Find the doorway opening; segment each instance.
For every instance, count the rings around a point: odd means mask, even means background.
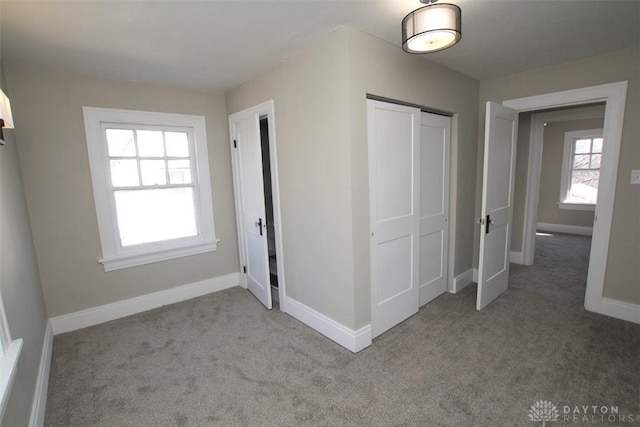
[[[266,231],[267,235],[269,282],[272,290],[271,294],[273,303],[279,303],[276,243],[274,220],[273,193],[270,156],[269,125],[267,115],[260,117],[259,122],[262,159],[263,184],[266,216]]]
[[[597,130],[601,137],[604,124],[605,103],[598,103],[523,112],[519,114],[518,158],[516,176],[520,188],[526,187],[526,191],[516,195],[516,206],[514,214],[514,231],[510,261],[517,264],[528,265],[534,264],[536,233],[543,232],[572,234],[592,236],[596,203],[570,203],[566,194],[573,181],[579,182],[580,175],[590,174],[591,164],[578,165],[584,172],[576,171],[574,181],[571,176],[572,160],[579,160],[572,151],[585,151],[587,147],[576,147],[573,136],[580,132]],[[597,194],[597,176],[595,181],[577,185],[575,189],[584,192]],[[599,166],[603,151],[601,146],[594,149],[600,153],[589,157],[580,155],[580,159],[597,160],[593,163]],[[593,138],[586,138],[581,144],[586,143]]]
[[[532,221],[536,224],[534,236],[527,251],[523,251],[525,193],[515,194],[514,223],[510,261],[516,264],[536,267],[526,271],[537,272],[544,275],[545,280],[536,281],[536,292],[546,293],[579,307],[584,304],[591,243],[597,198],[599,169],[603,146],[602,131],[604,123],[605,104],[601,103],[593,105],[582,105],[519,113],[518,161],[515,179],[523,189],[527,177],[529,147],[541,153],[541,170],[536,187],[538,206]]]
[[[503,105],[520,112],[542,110],[561,107],[576,106],[600,103],[605,103],[603,138],[606,142],[603,152],[598,188],[598,199],[596,205],[584,305],[587,310],[626,320],[632,321],[637,314],[630,308],[603,297],[604,282],[611,230],[621,136],[625,107],[627,82],[613,83],[504,101]],[[525,217],[523,251],[533,247],[532,240],[535,239],[538,190],[533,191],[532,187],[539,185],[541,158],[541,152],[531,145],[526,187]],[[522,254],[533,261],[533,249],[527,254]]]

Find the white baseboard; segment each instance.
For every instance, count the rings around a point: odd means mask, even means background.
[[[571,234],[584,235],[592,236],[593,232],[593,227],[582,226],[566,225],[562,224],[542,223],[536,223],[536,231],[551,232]]]
[[[356,353],[371,345],[372,341],[372,335],[371,326],[368,325],[355,331],[347,327],[303,304],[286,296],[284,298],[283,311],[349,350]]]
[[[520,264],[524,264],[524,261],[523,252],[516,252],[512,251],[511,250],[509,259],[510,263]]]
[[[48,320],[44,335],[41,355],[34,396],[33,400],[29,426],[32,427],[42,427],[44,424],[48,387],[54,335],[51,322]]]
[[[453,289],[449,290],[450,293],[455,293],[459,292],[463,289],[470,284],[474,282],[474,274],[473,269],[468,269],[468,270],[457,276],[453,280]]]
[[[603,297],[598,307],[585,307],[589,310],[604,315],[627,321],[640,324],[640,305],[633,304]]]
[[[475,268],[473,270],[473,282],[477,283],[478,281],[479,273],[479,269]]]
[[[80,311],[56,317],[50,319],[54,335],[73,331],[146,311],[166,305],[183,301],[236,286],[240,284],[240,273],[233,273],[213,278],[165,290]]]

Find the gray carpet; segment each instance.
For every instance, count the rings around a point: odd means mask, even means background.
[[[357,425],[372,426],[541,426],[528,418],[530,406],[543,399],[554,403],[561,412],[560,421],[548,425],[582,425],[584,420],[563,422],[563,407],[579,405],[618,406],[618,420],[600,425],[622,425],[621,416],[640,416],[640,326],[587,312],[582,308],[590,239],[577,236],[538,237],[535,267],[512,266],[510,290],[480,313],[475,310],[475,286],[470,286],[457,295],[446,294],[421,309],[419,313],[375,340],[371,347],[355,355],[277,310],[267,311],[247,291],[236,288],[71,333],[55,336],[46,417],[46,426],[245,426]]]

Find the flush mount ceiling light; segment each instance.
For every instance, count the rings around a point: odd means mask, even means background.
[[[436,0],[419,0],[426,5],[408,14],[402,21],[402,47],[406,52],[413,53],[427,53],[439,51],[450,47],[456,44],[461,38],[461,10],[458,6],[446,3],[436,4]]]

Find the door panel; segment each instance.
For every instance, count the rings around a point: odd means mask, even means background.
[[[419,299],[419,235],[420,219],[419,215],[420,143],[420,111],[415,108],[368,100],[368,133],[370,201],[371,253],[372,336],[376,337],[417,312]]]
[[[517,112],[496,103],[488,102],[486,112],[485,146],[484,157],[483,183],[480,251],[477,300],[476,307],[479,311],[508,289],[509,258],[515,165],[517,133]]]
[[[396,297],[406,292],[411,291],[413,286],[412,267],[413,235],[407,235],[385,242],[379,243],[377,253],[378,257],[375,261],[380,282],[387,285],[379,288],[375,299],[377,304],[383,304]]]
[[[486,243],[485,250],[490,253],[495,254],[505,254],[505,256],[494,256],[486,257],[484,276],[489,282],[499,275],[508,271],[508,256],[507,256],[509,245],[508,246],[507,236],[509,235],[508,228],[508,224],[504,225],[490,230],[493,235],[491,239],[486,239]]]
[[[245,277],[248,288],[268,309],[272,308],[271,290],[269,274],[265,205],[263,179],[261,142],[259,128],[259,117],[255,114],[247,114],[239,117],[232,124],[233,137],[235,141],[233,151],[236,182],[236,192],[237,204],[240,214],[241,249],[246,269]]]
[[[433,233],[421,236],[420,243],[421,256],[420,269],[420,277],[423,284],[432,282],[442,277],[443,271],[443,232],[439,230]]]
[[[403,112],[388,110],[377,110],[377,118],[375,128],[376,135],[375,144],[376,161],[373,170],[376,175],[376,203],[377,219],[379,222],[413,216],[414,211],[414,169],[413,164],[414,148],[411,143],[414,137],[413,132],[414,115]]]
[[[420,232],[420,275],[419,302],[421,307],[446,291],[447,285],[449,191],[450,132],[451,121],[449,117],[427,113],[421,113],[421,180],[420,191],[421,195]]]

